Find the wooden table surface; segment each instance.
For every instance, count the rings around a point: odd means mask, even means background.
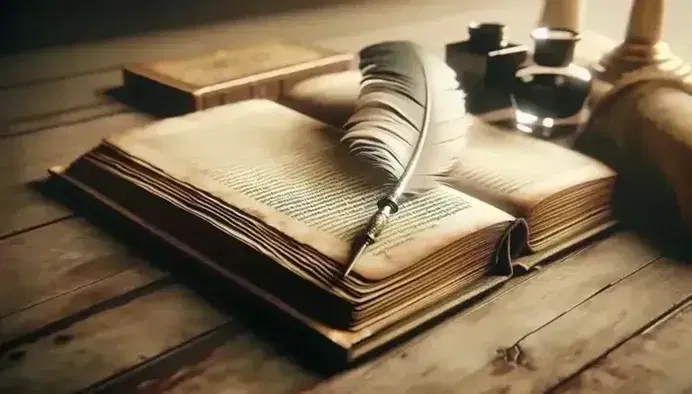
[[[546,267],[515,279],[486,299],[374,359],[332,377],[313,368],[320,360],[303,360],[280,339],[287,333],[263,320],[242,298],[190,267],[177,256],[111,218],[92,213],[88,221],[59,202],[71,198],[61,188],[44,181],[48,166],[66,163],[111,133],[155,120],[111,99],[106,93],[121,83],[119,69],[126,62],[191,54],[272,35],[316,43],[339,50],[354,50],[377,39],[408,38],[438,49],[465,36],[465,25],[472,20],[500,20],[509,24],[515,37],[525,37],[538,15],[538,1],[507,2],[494,0],[449,2],[433,0],[425,7],[403,1],[396,3],[384,1],[317,8],[246,21],[196,27],[37,50],[0,58],[0,299],[0,393],[66,393],[78,391],[164,393],[287,393],[308,390],[315,393],[526,393],[531,392],[692,393],[692,266],[663,254],[630,232],[619,232]],[[610,35],[622,31],[628,3],[614,0],[609,10],[588,9],[585,26]]]

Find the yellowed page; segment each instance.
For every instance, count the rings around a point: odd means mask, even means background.
[[[615,174],[612,169],[597,161],[579,153],[515,131],[501,129],[476,119],[472,124],[469,131],[468,145],[464,148],[460,163],[450,175],[450,181],[455,187],[503,209],[516,216],[525,217],[529,215],[534,207],[546,198],[564,190],[594,181],[613,178]]]

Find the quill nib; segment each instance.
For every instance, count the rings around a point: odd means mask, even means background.
[[[343,278],[347,277],[351,271],[354,267],[359,258],[365,251],[370,244],[365,237],[361,237],[363,238],[360,243],[358,243],[354,249],[356,251],[352,255],[351,259],[350,259],[346,269],[343,273]]]
[[[398,205],[393,199],[385,198],[379,204],[379,209],[371,218],[364,232],[356,238],[359,241],[355,243],[352,254],[346,269],[343,274],[344,279],[349,274],[362,254],[363,254],[369,245],[375,242],[378,236],[388,223],[390,216],[398,210]]]

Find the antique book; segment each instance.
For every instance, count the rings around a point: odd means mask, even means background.
[[[505,132],[477,120],[472,121],[469,147],[463,152],[464,162],[451,176],[452,181],[406,201],[377,242],[370,247],[348,277],[341,277],[353,237],[365,224],[385,189],[371,181],[366,169],[347,154],[338,141],[342,131],[273,101],[253,99],[168,119],[114,135],[67,166],[50,169],[54,173],[200,261],[323,339],[322,343],[348,361],[357,358],[409,332],[505,282],[512,274],[514,257],[527,266],[565,250],[603,230],[612,221],[609,214],[614,174],[609,168],[576,152],[521,135]],[[266,258],[251,262],[231,257],[239,242]]]
[[[224,49],[195,56],[175,59],[166,59],[136,64],[128,65],[123,68],[123,84],[129,98],[139,107],[166,116],[183,114],[228,103],[254,98],[278,99],[283,91],[288,89],[297,82],[312,76],[349,69],[353,63],[354,54],[341,53],[315,46],[279,41],[267,41]]]

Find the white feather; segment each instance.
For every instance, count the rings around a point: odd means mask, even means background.
[[[444,63],[440,58],[422,53],[415,44],[408,42],[385,42],[368,47],[361,51],[361,63],[362,82],[355,112],[344,125],[345,133],[341,140],[348,148],[349,153],[367,162],[374,168],[385,172],[389,182],[395,184],[400,180],[411,160],[416,146],[422,134],[421,130],[426,106],[430,106],[430,126],[425,135],[421,152],[413,168],[413,174],[406,184],[404,193],[419,193],[435,186],[455,164],[463,147],[468,126],[465,108],[465,95],[459,88],[455,72]],[[425,89],[430,89],[430,102],[426,102]]]

